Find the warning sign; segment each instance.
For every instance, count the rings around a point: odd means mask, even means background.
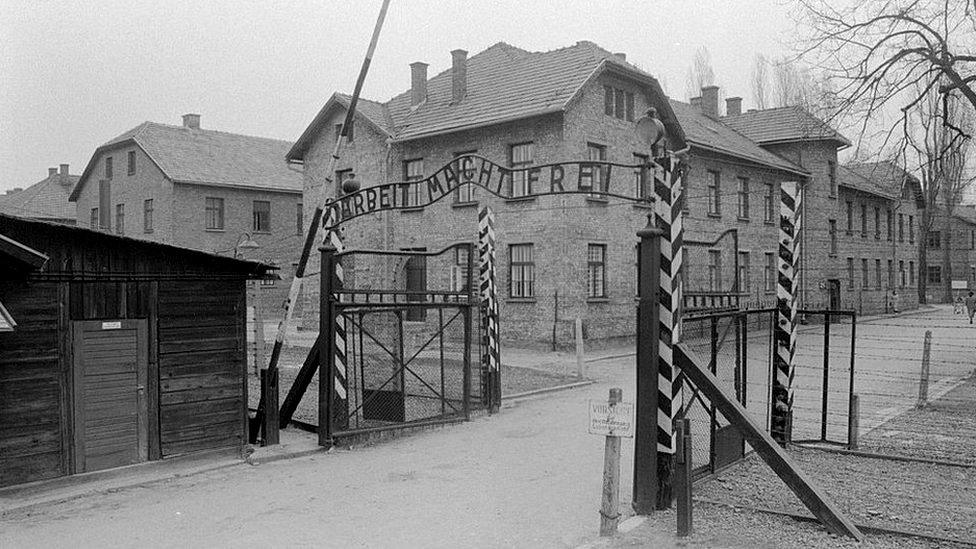
[[[621,402],[613,405],[604,402],[589,400],[589,433],[598,435],[624,437],[632,438],[634,434],[634,403]]]

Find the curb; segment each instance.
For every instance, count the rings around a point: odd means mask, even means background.
[[[244,459],[244,463],[251,466],[258,466],[285,460],[294,459],[320,454],[329,454],[332,449],[327,449],[323,447],[318,447],[314,449],[309,449],[290,452],[284,452],[263,456],[255,457],[255,453],[251,454]]]
[[[502,401],[520,400],[535,396],[564,391],[594,384],[596,380],[585,380],[583,381],[575,382],[558,386],[538,389],[523,392],[505,396],[503,395]]]

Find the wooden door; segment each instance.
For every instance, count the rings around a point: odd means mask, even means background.
[[[77,321],[73,323],[74,365],[74,464],[76,473],[105,469],[145,461],[148,455],[146,380],[148,347],[147,338],[147,320],[90,321]]]

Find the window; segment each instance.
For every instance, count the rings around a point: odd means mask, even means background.
[[[606,166],[602,165],[594,165],[588,174],[581,165],[580,183],[580,187],[583,188],[590,186],[593,190],[606,192],[606,179],[605,172]],[[602,162],[607,160],[607,150],[605,146],[593,143],[587,143],[587,159],[591,161],[597,161]]]
[[[868,233],[867,228],[867,207],[864,203],[860,205],[861,223],[861,234],[862,238],[866,238]]]
[[[847,219],[846,228],[846,233],[849,235],[853,234],[853,203],[850,201],[846,201],[846,221]]]
[[[853,258],[847,258],[847,268],[848,288],[854,288],[854,263]]]
[[[862,281],[862,288],[867,288],[869,285],[869,277],[868,260],[863,258],[861,259]]]
[[[828,166],[829,196],[836,197],[837,193],[836,163],[832,161],[828,161]]]
[[[426,300],[427,284],[427,256],[415,255],[409,257],[404,265],[405,275],[405,289],[407,293],[406,297],[408,302],[423,302]],[[405,320],[410,321],[424,321],[428,310],[424,307],[408,307],[405,316]],[[407,250],[421,252],[426,251],[426,248],[415,248]]]
[[[915,266],[914,261],[909,261],[909,286],[915,286]]]
[[[738,259],[738,266],[739,288],[741,292],[751,292],[751,282],[750,273],[751,265],[749,252],[739,252]]]
[[[739,177],[738,179],[738,215],[739,219],[749,219],[749,178]]]
[[[720,291],[722,284],[722,261],[721,252],[717,250],[709,250],[708,279],[708,287],[709,291]]]
[[[928,284],[942,284],[941,270],[941,266],[935,265],[927,265],[927,275],[926,279]]]
[[[881,236],[880,213],[880,208],[875,206],[874,211],[874,219],[875,235],[875,239],[879,240]]]
[[[927,247],[931,249],[941,249],[941,232],[933,230],[928,233],[928,238]]]
[[[708,185],[708,215],[721,216],[721,205],[720,201],[721,195],[720,185],[721,187],[720,172],[716,171],[707,171]]]
[[[882,289],[883,285],[882,278],[882,274],[881,259],[875,259],[876,280],[875,283],[876,289]]]
[[[404,161],[404,180],[408,182],[415,182],[424,179],[424,171],[423,158]],[[401,203],[407,206],[419,206],[421,203],[421,191],[422,185],[418,183],[414,183],[405,188]]]
[[[906,285],[906,279],[905,262],[901,259],[899,262],[899,287],[903,289]]]
[[[513,170],[527,167],[533,165],[533,143],[529,143],[515,144],[510,147],[510,166]],[[526,171],[511,174],[511,183],[512,187],[510,196],[515,197],[519,197],[532,194],[531,182]]]
[[[303,203],[297,203],[296,208],[296,234],[301,237],[304,233],[304,224]]]
[[[604,86],[604,111],[605,115],[628,121],[633,121],[635,109],[634,98],[634,94],[611,86]]]
[[[909,240],[909,244],[910,243],[914,244],[915,240],[914,220],[914,216],[910,215],[908,217]],[[974,238],[973,241],[974,245],[974,249],[976,249],[976,232],[973,233]]]
[[[206,229],[215,230],[224,230],[224,200],[221,198],[208,197],[205,199],[206,215]]]
[[[898,213],[898,242],[904,242],[904,214]]]
[[[837,221],[832,219],[828,220],[829,234],[829,253],[833,256],[837,254]]]
[[[768,183],[764,183],[766,191],[764,197],[764,222],[769,223],[775,223],[775,192],[773,183]]]
[[[768,293],[775,292],[778,275],[778,270],[776,254],[768,251],[765,255],[764,280],[764,290]]]
[[[587,248],[587,296],[590,298],[602,298],[606,297],[605,277],[605,264],[606,246],[602,244],[589,244]]]
[[[105,179],[112,179],[113,175],[113,156],[109,156],[105,158]]]
[[[134,175],[136,172],[136,151],[128,151],[127,156],[127,175]]]
[[[534,297],[534,271],[533,244],[514,244],[509,246],[509,295],[513,298],[530,298]]]
[[[90,216],[90,228],[95,229],[99,229],[99,210],[97,207],[91,209]]]
[[[345,169],[343,170],[337,170],[335,173],[335,182],[336,192],[335,190],[336,197],[341,197],[344,193],[343,188],[343,184],[345,181],[354,177],[353,169]]]
[[[154,206],[153,199],[145,199],[144,202],[144,233],[153,233],[153,210]]]
[[[268,201],[253,201],[253,219],[252,230],[256,232],[270,232],[271,228],[270,216],[271,212],[271,203]]]
[[[649,156],[644,154],[633,153],[634,164],[642,166],[634,170],[635,181],[635,197],[644,199],[652,197],[650,183],[653,179],[650,175],[650,168],[646,167],[649,160]]]
[[[887,271],[888,287],[893,289],[894,284],[893,261],[890,258],[887,262]]]
[[[452,291],[459,292],[469,292],[468,278],[469,274],[468,268],[469,255],[470,249],[466,247],[457,247],[455,250],[455,263],[452,270],[451,285]]]
[[[476,192],[476,186],[470,183],[461,185],[455,190],[455,203],[463,204],[466,203],[472,203],[477,201]],[[474,180],[475,176],[469,177],[460,177],[460,174],[469,173],[474,170],[474,161],[470,158],[456,161],[455,169],[461,180]],[[455,158],[463,156],[476,154],[477,150],[472,150],[455,153]]]
[[[886,212],[886,224],[887,240],[892,242],[892,212],[889,208]]]

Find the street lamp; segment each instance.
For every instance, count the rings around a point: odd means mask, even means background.
[[[240,250],[248,250],[260,248],[260,244],[253,240],[251,233],[245,231],[240,234],[233,250],[234,258],[244,258],[244,254]]]
[[[652,107],[647,110],[644,116],[639,119],[635,125],[635,130],[639,138],[643,140],[651,149],[652,155],[657,156],[657,148],[661,142],[665,139],[667,134],[665,126],[658,117],[657,110]]]

